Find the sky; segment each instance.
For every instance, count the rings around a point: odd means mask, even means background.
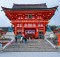
[[[49,23],[49,25],[58,25],[59,27],[60,23],[60,0],[0,0],[0,23],[0,27],[6,27],[11,26],[10,20],[6,17],[4,12],[2,11],[1,10],[2,10],[1,6],[9,8],[13,8],[12,7],[14,3],[17,4],[37,4],[46,3],[49,9],[49,7],[59,6],[58,7],[58,8],[56,12],[55,13],[55,14],[51,19]]]

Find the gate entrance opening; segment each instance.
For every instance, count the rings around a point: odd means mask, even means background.
[[[34,27],[33,29],[29,28],[27,29],[26,27],[25,32],[25,36],[27,39],[31,38],[29,39],[34,39],[36,34],[36,29]]]

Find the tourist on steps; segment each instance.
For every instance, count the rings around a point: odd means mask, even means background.
[[[17,42],[17,36],[15,36],[15,42]]]
[[[23,36],[21,36],[20,41],[20,43],[23,43]]]
[[[22,38],[24,39],[24,43],[27,43],[27,38],[26,37]]]

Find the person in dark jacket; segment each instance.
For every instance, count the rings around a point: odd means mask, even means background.
[[[15,42],[17,42],[17,36],[15,36]]]
[[[24,37],[23,40],[24,38],[24,43],[27,43],[27,38]]]

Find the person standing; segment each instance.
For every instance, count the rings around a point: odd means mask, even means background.
[[[15,36],[15,42],[17,42],[17,36]]]
[[[24,37],[24,43],[27,43],[27,38]]]
[[[23,43],[23,36],[21,36],[20,41],[20,43]]]

